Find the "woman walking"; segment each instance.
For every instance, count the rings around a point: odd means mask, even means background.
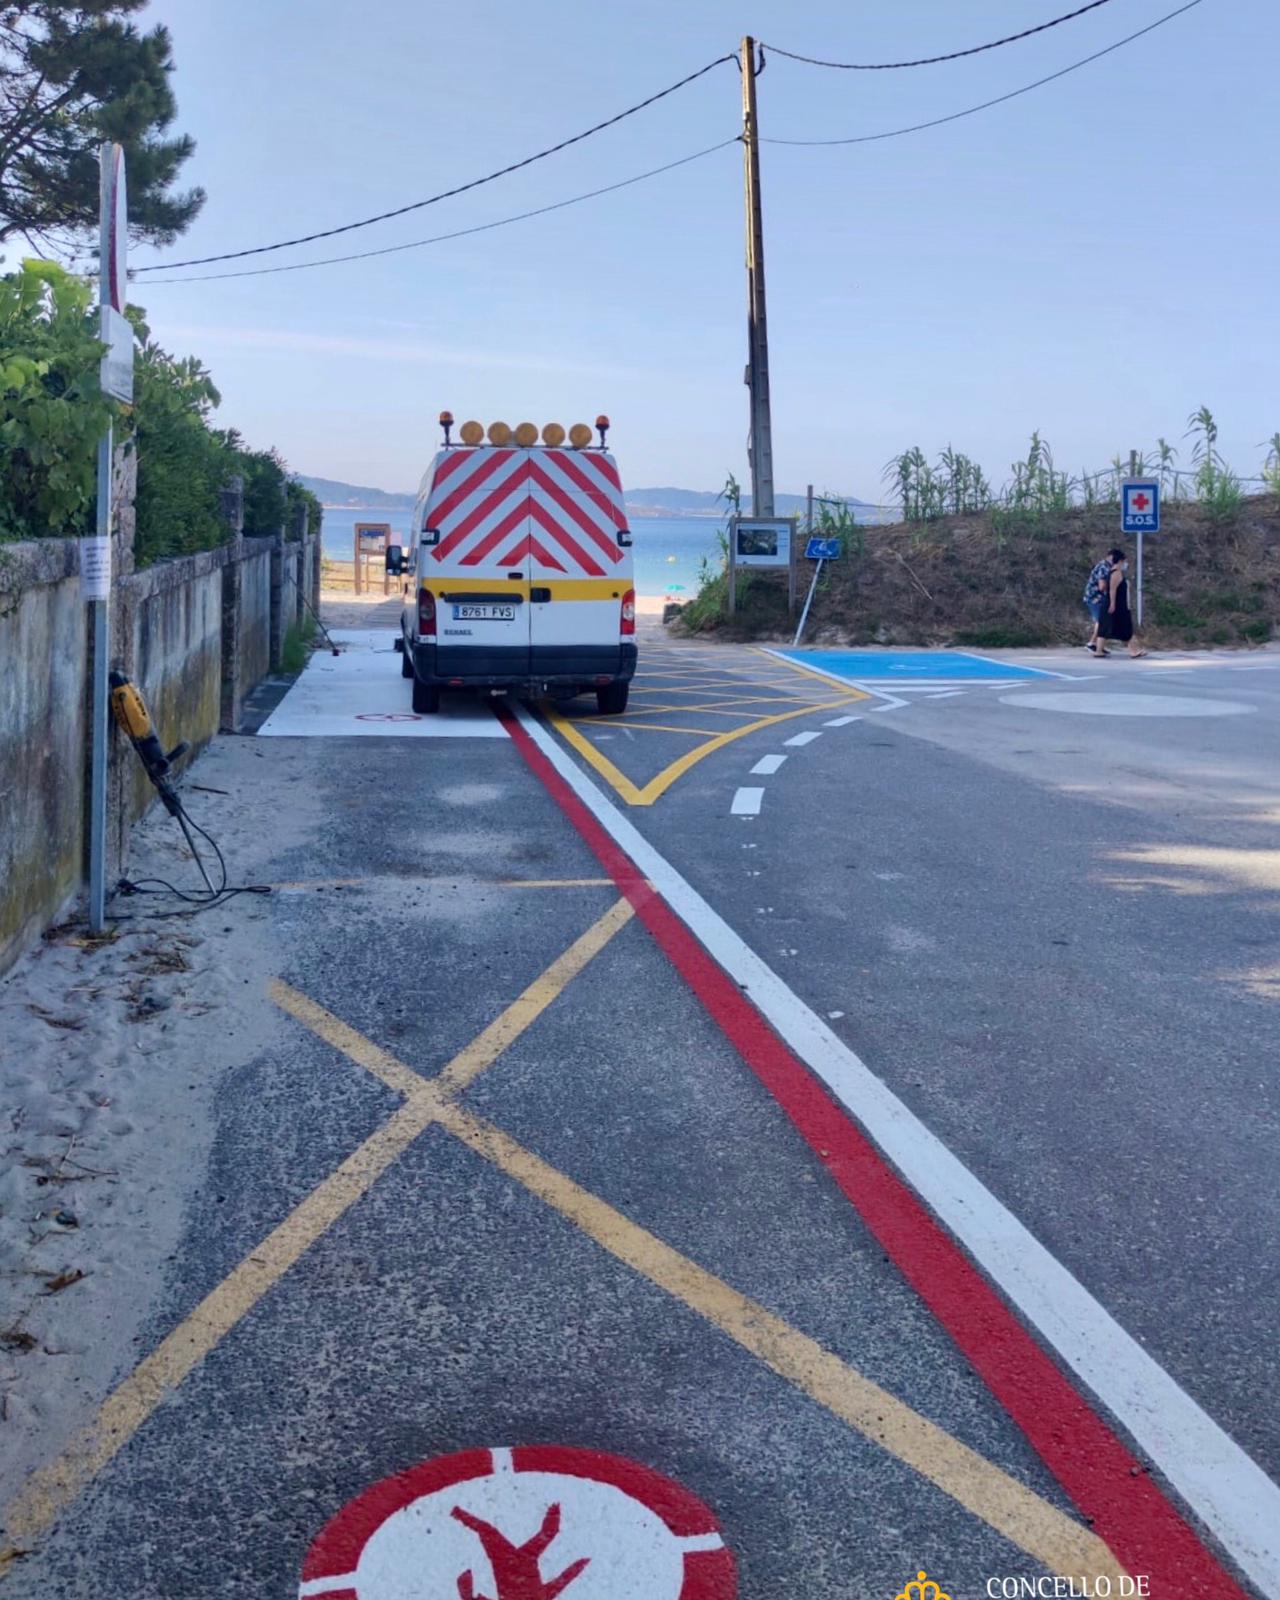
[[[1083,600],[1092,618],[1094,628],[1086,646],[1093,654],[1101,656],[1108,654],[1102,644],[1101,623],[1110,603],[1112,574],[1125,559],[1125,552],[1118,547],[1110,550],[1091,570],[1083,596]]]
[[[1127,647],[1130,658],[1137,659],[1148,654],[1139,645],[1135,637],[1133,620],[1129,602],[1129,593],[1127,577],[1127,558],[1119,551],[1111,553],[1121,558],[1113,565],[1108,584],[1109,597],[1107,608],[1101,618],[1098,631],[1100,640],[1123,642]],[[1104,655],[1109,654],[1100,644],[1096,653]]]

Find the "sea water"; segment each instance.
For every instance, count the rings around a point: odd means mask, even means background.
[[[724,560],[716,537],[721,525],[716,518],[636,517],[631,524],[637,595],[690,599],[698,590],[701,561],[705,558],[717,572]],[[354,524],[358,522],[386,523],[391,527],[394,541],[408,543],[411,514],[408,510],[359,507],[325,507],[323,526],[323,552],[332,559],[350,562],[353,558]]]

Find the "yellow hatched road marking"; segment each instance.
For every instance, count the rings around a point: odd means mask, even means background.
[[[850,704],[868,697],[859,691],[853,691],[847,696],[821,703],[807,704],[791,711],[769,715],[711,737],[703,744],[687,752],[642,786],[636,784],[599,750],[581,730],[554,708],[547,708],[546,715],[557,730],[630,806],[650,806],[674,783],[700,761],[737,740],[764,729],[798,717]],[[672,707],[668,710],[698,709]]]
[[[636,721],[631,718],[586,716],[574,718],[576,726],[624,727],[650,731],[669,732],[696,736],[715,737],[720,730],[678,727],[673,725]]]

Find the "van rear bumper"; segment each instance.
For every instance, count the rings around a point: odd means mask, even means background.
[[[417,643],[410,648],[416,676],[423,684],[480,689],[508,689],[535,696],[562,690],[587,690],[603,687],[606,683],[631,681],[637,666],[637,646],[626,641],[616,646],[562,646],[504,649],[492,647],[471,651],[450,647],[442,651],[437,644]]]

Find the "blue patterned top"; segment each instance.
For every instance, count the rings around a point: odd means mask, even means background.
[[[1088,604],[1107,598],[1111,575],[1114,565],[1110,557],[1105,557],[1096,564],[1091,571],[1083,596],[1084,602]]]

